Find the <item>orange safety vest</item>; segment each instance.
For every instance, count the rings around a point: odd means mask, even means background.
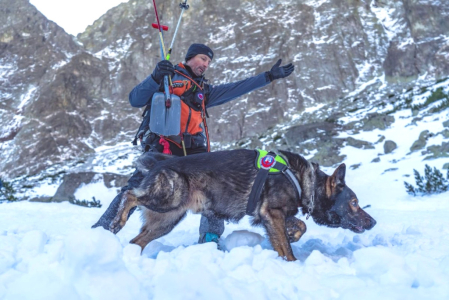
[[[201,109],[197,110],[194,109],[188,105],[183,101],[181,101],[181,130],[180,134],[181,140],[183,137],[183,133],[188,133],[192,135],[195,135],[202,132],[201,124],[203,123],[207,142],[207,151],[210,152],[210,144],[207,125],[206,120],[206,110],[205,105],[206,99],[204,94],[204,98],[202,102]],[[192,78],[185,74],[179,71],[175,70],[175,73],[181,75],[186,79],[182,80],[176,80],[172,82],[172,87],[170,87],[170,93],[176,95],[180,97],[194,85],[202,91],[204,87],[197,84]],[[177,142],[172,139],[165,137],[165,138],[181,148],[182,146]],[[178,66],[185,69],[184,65],[180,62]]]

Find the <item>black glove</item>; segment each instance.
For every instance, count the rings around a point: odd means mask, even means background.
[[[174,74],[174,67],[172,63],[170,61],[166,60],[161,60],[156,66],[152,74],[152,77],[159,85],[163,79],[166,75],[173,76]]]
[[[280,66],[282,59],[279,59],[276,64],[272,67],[270,71],[267,72],[268,76],[270,80],[271,81],[289,76],[294,70],[294,67],[292,63],[289,64],[284,66]]]

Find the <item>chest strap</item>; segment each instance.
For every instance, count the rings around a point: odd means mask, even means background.
[[[298,181],[294,175],[291,171],[287,163],[283,157],[272,152],[268,152],[263,150],[256,150],[257,153],[256,158],[256,168],[258,168],[258,172],[255,179],[253,186],[250,193],[246,211],[246,215],[253,215],[259,201],[264,185],[269,174],[284,174],[288,179],[295,189],[298,202],[299,203],[301,196],[301,188]]]

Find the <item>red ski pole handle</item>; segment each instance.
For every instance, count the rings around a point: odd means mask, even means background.
[[[159,28],[158,24],[154,23],[152,23],[152,27],[156,29],[160,29]],[[163,25],[161,26],[162,30],[167,31],[168,31],[168,26]]]

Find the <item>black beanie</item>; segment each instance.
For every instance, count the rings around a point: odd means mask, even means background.
[[[189,48],[185,57],[185,61],[187,62],[190,59],[194,57],[199,54],[203,54],[206,55],[212,60],[214,55],[213,51],[207,46],[203,44],[192,44]]]

